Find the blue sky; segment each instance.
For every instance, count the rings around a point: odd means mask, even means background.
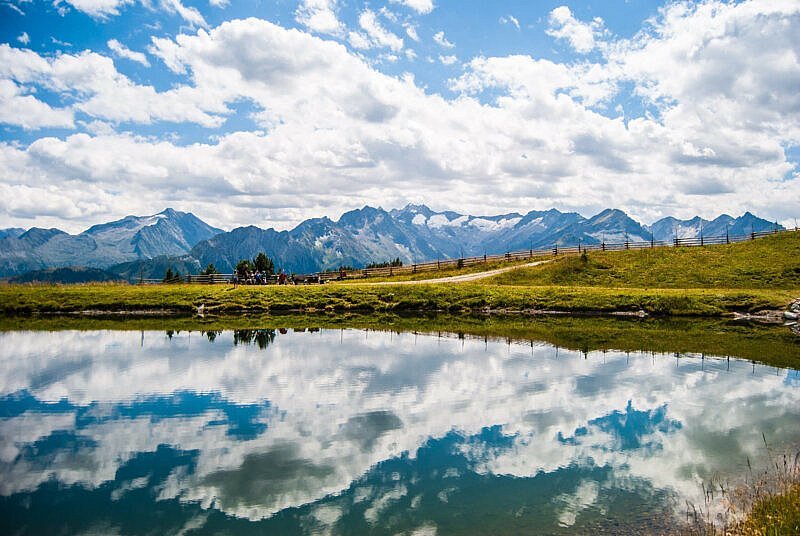
[[[249,224],[287,228],[310,216],[332,216],[366,204],[395,208],[411,202],[480,215],[556,207],[589,215],[607,207],[621,208],[647,224],[663,216],[692,217],[751,211],[768,219],[792,222],[800,205],[797,157],[800,140],[800,62],[796,37],[800,31],[800,1],[666,2],[647,0],[501,2],[406,0],[363,2],[335,0],[226,1],[222,0],[2,0],[0,12],[0,227],[56,226],[76,233],[93,223],[132,214],[156,213],[167,206],[192,212],[220,228]]]

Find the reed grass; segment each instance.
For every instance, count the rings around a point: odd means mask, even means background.
[[[687,505],[687,527],[679,533],[694,536],[797,536],[800,532],[800,452],[775,455],[767,444],[766,437],[762,434],[767,454],[767,468],[759,473],[754,473],[750,460],[746,460],[749,470],[743,483],[730,488],[722,483],[711,483],[703,486],[705,504],[701,507]],[[716,506],[722,506],[715,515],[710,514]]]

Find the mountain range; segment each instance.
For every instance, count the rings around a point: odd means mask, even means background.
[[[262,250],[275,261],[275,266],[289,272],[304,273],[347,266],[358,267],[399,257],[405,263],[490,254],[563,245],[659,240],[699,236],[732,235],[774,229],[777,225],[747,213],[737,218],[722,214],[713,220],[664,218],[649,226],[638,223],[621,210],[607,209],[587,219],[576,212],[561,212],[555,209],[488,216],[463,215],[452,211],[436,212],[424,205],[408,205],[401,209],[387,210],[367,206],[345,213],[336,222],[327,217],[308,219],[287,232],[248,226],[225,232],[207,224],[192,214],[168,209],[152,216],[129,216],[120,220],[93,226],[78,235],[70,235],[58,229],[0,229],[0,276],[11,276],[30,271],[75,266],[103,269],[129,280],[145,277],[161,277],[168,266],[182,273],[198,273],[202,267],[212,263],[221,272],[230,273],[241,258],[252,258]]]
[[[159,255],[182,255],[187,253],[194,244],[223,232],[207,224],[192,214],[168,209],[151,216],[128,216],[117,221],[96,225],[77,235],[72,235],[58,229],[32,228],[20,233],[20,229],[8,229],[0,231],[0,275],[7,276],[35,270],[71,266],[83,266],[93,268],[107,268],[123,262],[155,257]]]

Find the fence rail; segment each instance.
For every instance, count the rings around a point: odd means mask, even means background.
[[[556,245],[542,249],[533,249],[489,255],[451,259],[442,259],[402,266],[345,270],[298,275],[289,278],[287,282],[304,283],[323,283],[334,280],[349,279],[360,279],[374,277],[387,277],[423,273],[504,261],[514,261],[553,256],[579,254],[592,251],[609,251],[636,250],[669,247],[699,247],[709,245],[729,244],[753,240],[766,236],[789,232],[797,232],[800,228],[752,232],[745,235],[701,236],[689,238],[676,238],[669,240],[655,240],[635,242],[630,241],[609,243],[590,244],[564,247]],[[234,274],[215,274],[211,275],[191,275],[167,281],[149,278],[138,280],[142,284],[176,283],[181,282],[203,284],[229,284],[234,282]],[[261,284],[278,284],[278,276],[273,275],[264,279]]]

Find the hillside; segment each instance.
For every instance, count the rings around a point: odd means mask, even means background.
[[[43,270],[32,271],[10,278],[9,283],[39,283],[62,284],[78,284],[94,282],[119,282],[123,279],[116,274],[100,269],[81,267],[63,267]]]
[[[547,286],[557,285],[620,288],[691,288],[800,289],[800,233],[790,232],[736,244],[699,247],[663,248],[607,252],[593,251],[584,256],[568,256],[555,259],[546,265],[507,272],[491,279],[490,283],[502,285]]]

